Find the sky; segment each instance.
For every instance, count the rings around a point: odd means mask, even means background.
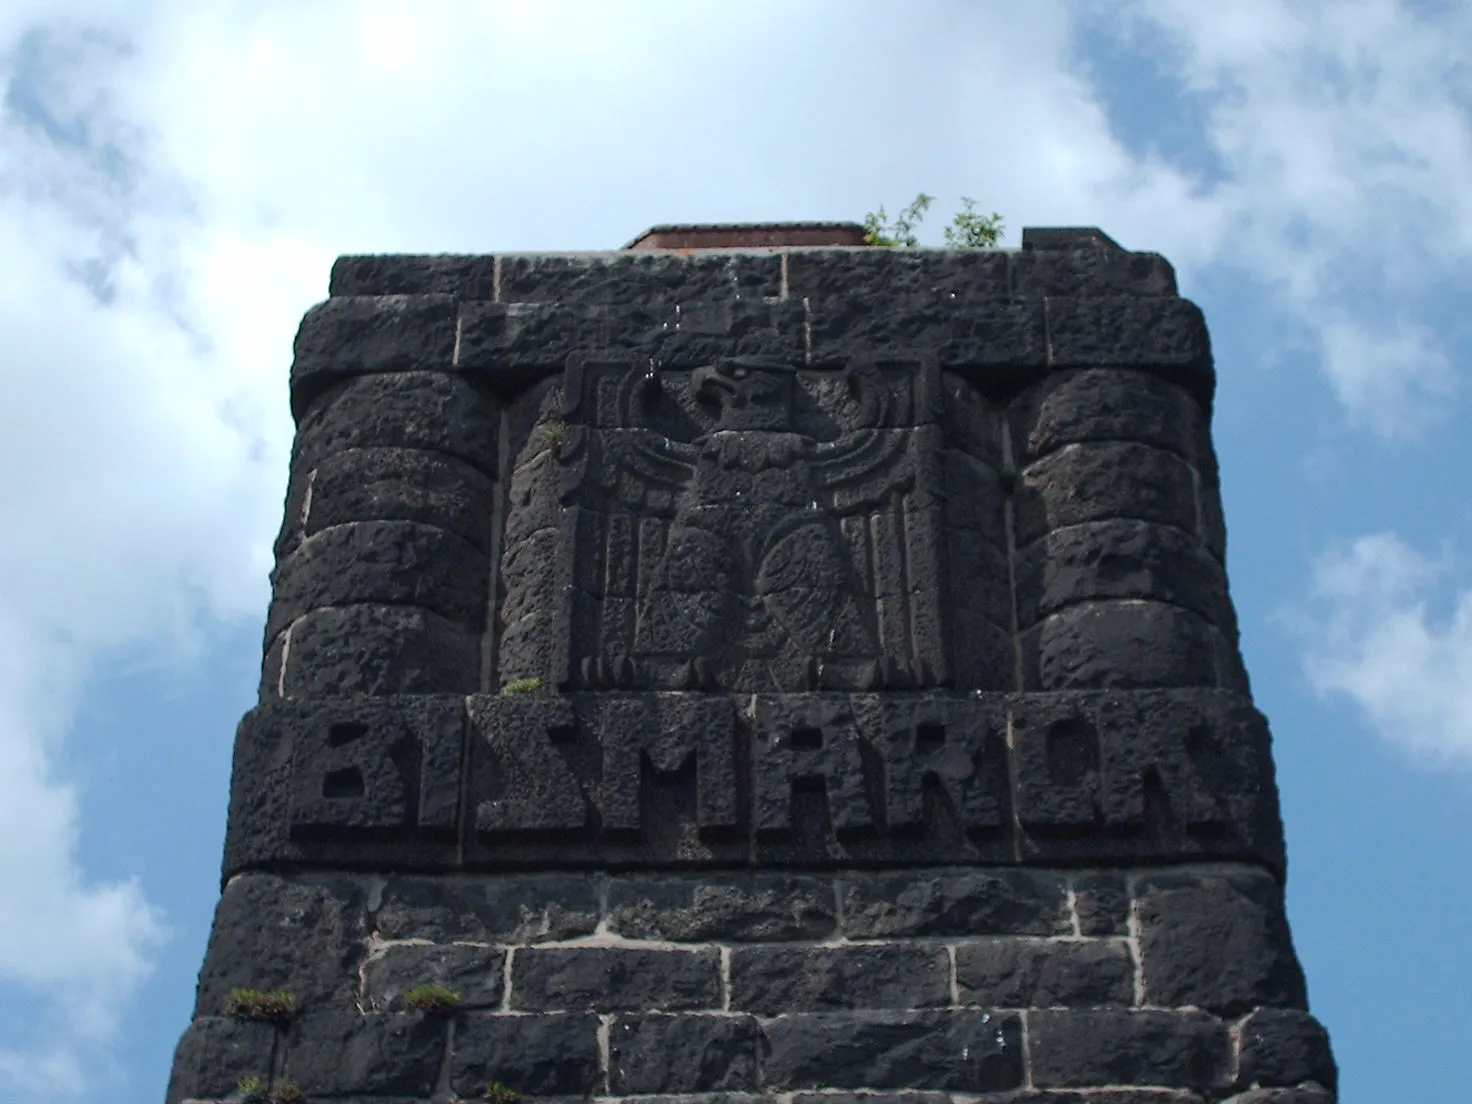
[[[1022,226],[1096,225],[1128,248],[1165,253],[1211,328],[1219,377],[1215,424],[1229,534],[1228,565],[1256,702],[1272,721],[1290,860],[1288,909],[1315,1013],[1332,1032],[1346,1104],[1463,1099],[1472,1023],[1472,818],[1472,442],[1467,426],[1472,269],[1472,4],[1383,0],[904,0],[628,0],[395,3],[387,0],[5,0],[0,5],[0,473],[0,1019],[0,1102],[162,1101],[174,1043],[187,1023],[216,895],[234,725],[253,702],[292,428],[286,400],[292,336],[340,253],[614,249],[654,223],[858,219],[883,203],[893,213],[922,190],[938,198],[921,243],[933,244],[963,195],[1005,216],[1004,246],[1017,247]]]

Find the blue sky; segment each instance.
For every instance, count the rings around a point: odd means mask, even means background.
[[[1289,908],[1315,1011],[1333,1032],[1347,1104],[1464,1098],[1463,1057],[1472,1038],[1472,963],[1464,934],[1472,899],[1472,522],[1467,408],[1472,239],[1472,6],[1383,0],[1099,0],[966,0],[606,3],[152,3],[145,0],[9,0],[0,7],[0,421],[0,506],[8,527],[0,567],[0,1101],[160,1101],[174,1042],[186,1023],[215,898],[233,727],[252,701],[291,431],[285,394],[292,334],[339,252],[614,248],[655,222],[853,218],[925,191],[939,196],[932,237],[964,194],[1005,215],[1009,247],[1024,226],[1097,225],[1130,248],[1163,251],[1209,319],[1220,377],[1215,427],[1230,535],[1228,561],[1255,697],[1273,724],[1290,855]]]

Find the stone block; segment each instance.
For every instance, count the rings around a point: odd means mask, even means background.
[[[276,1055],[276,1030],[273,1024],[204,1015],[194,1020],[186,1030],[175,1051],[171,1077],[167,1092],[167,1104],[180,1104],[184,1100],[228,1097],[235,1093],[241,1080],[250,1077],[271,1078]]]
[[[332,266],[329,283],[329,296],[450,295],[464,299],[489,299],[493,296],[494,255],[348,255],[339,257]]]
[[[1061,296],[1082,297],[1135,295],[1144,296],[1174,296],[1177,290],[1174,270],[1165,258],[1157,254],[1125,251],[1101,236],[1048,247],[1037,246],[1010,253],[1010,294],[1025,297]],[[1033,231],[1034,240],[1040,241],[1037,231]]]
[[[618,947],[533,947],[516,949],[512,959],[510,1007],[519,1011],[542,1011],[568,1009],[618,1011],[713,1009],[720,1005],[720,964],[717,950],[671,950]]]
[[[916,1009],[950,1004],[950,959],[944,947],[893,943],[843,947],[783,946],[738,947],[730,951],[729,978],[729,1004],[732,1009],[770,1015],[858,1008]]]
[[[956,980],[961,1003],[993,1007],[1019,1007],[1042,1008],[1062,1006],[1085,1007],[1132,1004],[1134,966],[1127,946],[1120,940],[1050,940],[1010,937],[959,943],[954,949]]]
[[[599,918],[597,884],[587,875],[540,874],[497,877],[462,876],[435,878],[395,877],[387,880],[374,918],[377,934],[386,939],[428,939],[435,943],[530,943],[566,940],[593,933]]]
[[[1222,690],[1176,690],[1017,696],[1011,718],[1014,809],[1022,833],[1018,847],[1024,860],[1097,860],[1157,862],[1165,855],[1252,859],[1278,871],[1283,867],[1283,845],[1266,724],[1247,699]]]
[[[365,898],[359,886],[347,877],[282,876],[254,872],[233,877],[225,887],[215,913],[211,936],[199,977],[195,1016],[218,1016],[232,990],[290,991],[302,1010],[324,1005],[351,1006],[357,991],[357,968],[362,957],[366,923]]]
[[[490,546],[494,483],[473,466],[448,455],[416,449],[392,448],[359,448],[341,451],[321,459],[313,477],[309,512],[303,506],[303,532],[308,536],[351,522],[390,521],[413,522],[445,530],[485,552]]]
[[[1203,315],[1194,302],[1172,296],[1049,295],[1046,302],[1051,364],[1057,368],[1088,367],[1140,367],[1197,370],[1209,378],[1212,351]]]
[[[822,939],[834,933],[836,925],[835,894],[832,879],[793,875],[756,873],[691,877],[616,877],[608,885],[608,930],[627,938],[695,942],[718,940],[736,942]]]
[[[1065,880],[1057,875],[1043,871],[1001,869],[992,871],[954,871],[940,870],[844,875],[840,880],[842,931],[850,939],[959,935],[1066,935],[1073,932]]]
[[[1067,445],[1022,468],[1013,498],[1015,545],[1022,549],[1051,530],[1086,522],[1123,518],[1175,526],[1190,534],[1195,532],[1195,489],[1191,467],[1174,454],[1143,444],[1110,441]]]
[[[442,1017],[411,1014],[361,1013],[354,1009],[314,1011],[295,1022],[287,1040],[283,1078],[297,1084],[311,1097],[357,1094],[368,1096],[427,1096],[433,1089],[445,1051],[448,1021]]]
[[[366,605],[310,610],[291,626],[289,644],[282,657],[282,693],[287,698],[362,695],[473,693],[480,689],[481,633],[416,606]]]
[[[424,985],[442,985],[459,995],[461,1009],[499,1007],[502,999],[502,976],[505,951],[498,948],[460,944],[448,945],[405,944],[382,947],[374,951],[362,966],[363,988],[371,1009],[377,1011],[406,1011],[402,1002],[406,993]]]
[[[293,412],[299,419],[316,397],[335,383],[360,375],[430,370],[449,371],[452,367],[456,341],[454,297],[446,295],[406,296],[405,295],[331,298],[307,311],[296,335],[290,379]]]
[[[1007,412],[1016,457],[1027,464],[1070,444],[1107,441],[1128,441],[1152,446],[1174,454],[1192,464],[1207,423],[1201,407],[1183,387],[1144,370],[1120,367],[1054,370],[1010,404]]]
[[[1142,689],[1191,687],[1216,687],[1221,679],[1222,652],[1229,647],[1222,635],[1202,618],[1178,606],[1145,599],[1117,599],[1086,602],[1063,608],[1020,636],[1024,687],[1030,690],[1059,691],[1087,689]]]
[[[1235,620],[1227,593],[1226,575],[1219,561],[1210,555],[1193,533],[1175,527],[1128,519],[1088,522],[1054,530],[1018,553],[1015,562],[1017,622],[1024,629],[1067,607],[1099,599],[1147,599],[1175,605],[1196,614],[1229,635],[1235,633]]]
[[[1259,1008],[1248,1016],[1238,1029],[1238,1083],[1245,1086],[1294,1086],[1308,1081],[1333,1091],[1338,1086],[1337,1066],[1332,1053],[1327,1032],[1322,1025],[1306,1012],[1289,1009]]]
[[[1262,1005],[1301,1009],[1307,1007],[1304,980],[1291,943],[1278,883],[1266,872],[1241,871],[1219,874],[1154,874],[1136,884],[1135,911],[1139,933],[1144,1000],[1149,1004],[1173,1006],[1191,1005],[1232,1016]]]
[[[1080,936],[1126,935],[1131,901],[1124,875],[1106,871],[1086,873],[1074,876],[1072,883],[1075,914],[1078,922]]]
[[[363,521],[335,526],[308,536],[272,573],[274,595],[265,632],[270,640],[310,610],[366,604],[411,607],[427,611],[455,623],[479,631],[485,619],[490,568],[489,560],[480,549],[448,531],[415,521]]]
[[[943,367],[981,383],[1006,384],[1041,374],[1048,358],[1042,303],[1004,300],[978,304],[937,297],[909,302],[890,311],[876,310],[872,301],[862,297],[822,298],[810,304],[811,365],[829,365],[871,355],[911,356],[920,351],[934,357]]]
[[[757,1062],[760,1037],[756,1020],[747,1016],[687,1015],[618,1015],[610,1023],[608,1041],[608,1069],[609,1093],[627,1095],[753,1091],[758,1088]]]
[[[499,402],[469,379],[439,371],[416,370],[390,374],[365,376],[347,380],[319,396],[305,412],[298,412],[298,427],[292,454],[292,472],[309,473],[328,457],[356,448],[388,448],[423,450],[458,458],[493,479],[497,471]]]
[[[788,251],[788,294],[797,299],[807,298],[822,301],[842,296],[869,301],[877,315],[910,303],[954,300],[966,303],[986,303],[1007,298],[1009,285],[1009,253],[999,250],[967,250],[858,248],[854,249],[795,249]]]
[[[1337,1104],[1337,1095],[1332,1091],[1317,1085],[1310,1084],[1291,1088],[1254,1089],[1225,1099],[1221,1104]]]
[[[354,862],[368,846],[380,860],[413,867],[454,862],[459,823],[460,766],[464,724],[462,698],[406,696],[385,699],[343,698],[265,701],[244,718],[237,734],[226,850],[226,874],[267,861]]]
[[[480,1099],[489,1084],[499,1083],[524,1096],[565,1096],[587,1098],[601,1086],[602,1076],[599,1069],[598,1016],[576,1013],[513,1016],[484,1013],[469,1013],[457,1018],[454,1046],[450,1057],[450,1083],[452,1091],[464,1099]]]
[[[672,305],[734,300],[774,298],[782,295],[782,258],[778,253],[734,252],[682,254],[678,253],[612,252],[607,253],[502,255],[500,269],[500,301],[508,303],[549,302],[612,306]]]
[[[1227,1030],[1220,1020],[1203,1013],[1102,1009],[1073,1009],[1032,1011],[1028,1018],[1030,1067],[1034,1085],[1043,1088],[1083,1088],[1137,1084],[1190,1089],[1207,1093],[1224,1087],[1230,1076],[1230,1048]]]
[[[1016,1014],[967,1010],[918,1012],[798,1013],[764,1021],[768,1047],[762,1070],[763,1086],[787,1090],[807,1088],[932,1089],[968,1092],[992,1092],[1019,1087],[1023,1081],[1022,1022]]]

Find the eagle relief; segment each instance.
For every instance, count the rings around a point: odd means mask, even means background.
[[[532,620],[546,637],[539,643],[503,612],[502,676],[521,654],[543,655],[567,640],[567,687],[765,692],[914,689],[941,684],[946,665],[938,582],[940,430],[930,415],[934,370],[915,364],[865,364],[838,370],[801,370],[777,360],[737,357],[683,371],[590,363],[573,367],[564,379],[565,441],[536,463],[561,467],[555,478],[529,461],[513,473],[510,512],[523,508],[547,516],[541,496],[556,495],[559,508],[557,555],[572,561],[556,573],[508,538],[529,528],[510,518],[503,576],[508,590],[538,584],[570,590],[565,633],[545,618]],[[539,604],[520,600],[513,614]]]

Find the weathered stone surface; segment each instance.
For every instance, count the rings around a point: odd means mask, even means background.
[[[1002,250],[950,251],[941,250],[827,249],[790,251],[788,257],[788,292],[795,298],[812,298],[820,301],[840,296],[866,297],[879,313],[903,303],[958,299],[967,302],[989,302],[1007,297],[1010,255]]]
[[[1063,935],[1072,933],[1065,880],[1054,874],[1022,870],[1002,870],[990,872],[921,871],[886,874],[852,874],[841,878],[843,933],[850,938],[884,938],[906,936],[1010,934]]]
[[[1171,687],[1213,687],[1219,684],[1219,651],[1226,646],[1220,634],[1204,619],[1180,607],[1155,601],[1138,599],[1083,602],[1051,615],[1022,636],[1023,676],[1027,689],[1051,691],[1093,688],[1145,689]]]
[[[510,1006],[515,1010],[536,1011],[589,1008],[596,1011],[712,1009],[719,1006],[720,974],[719,954],[714,950],[664,950],[618,947],[582,947],[517,949],[512,958]]]
[[[782,258],[778,253],[734,252],[683,254],[624,252],[618,253],[505,255],[500,260],[500,300],[507,303],[544,302],[610,305],[684,304],[779,297],[782,293]]]
[[[1338,1086],[1337,1066],[1332,1054],[1327,1033],[1321,1024],[1305,1012],[1289,1009],[1262,1008],[1253,1012],[1238,1028],[1238,1083],[1248,1086],[1294,1086],[1309,1081],[1331,1090]]]
[[[1018,296],[1101,296],[1116,295],[1173,296],[1177,293],[1173,267],[1159,254],[1126,251],[1099,235],[1093,238],[1079,237],[1044,244],[1045,236],[1060,231],[1024,230],[1024,249],[1010,254],[1010,294]]]
[[[608,1040],[609,1092],[619,1095],[748,1091],[758,1089],[759,1030],[756,1020],[748,1016],[708,1015],[618,1015],[611,1021]]]
[[[762,1068],[764,1086],[792,1089],[812,1087],[938,1089],[968,1092],[987,1092],[1019,1087],[1023,1078],[1021,1020],[1013,1013],[962,1011],[791,1014],[764,1022],[769,1047]]]
[[[609,930],[628,938],[700,942],[715,940],[758,941],[821,939],[832,934],[836,927],[835,894],[832,879],[774,874],[716,875],[700,879],[665,877],[614,878],[608,888]]]
[[[1291,1088],[1256,1089],[1227,1098],[1221,1104],[1336,1104],[1337,1098],[1334,1092],[1320,1086],[1310,1084]]]
[[[1016,547],[1025,547],[1051,530],[1087,522],[1123,518],[1175,526],[1189,533],[1195,532],[1195,494],[1192,470],[1179,456],[1150,446],[1127,441],[1094,441],[1066,445],[1021,469],[1013,500]]]
[[[1150,599],[1179,606],[1232,633],[1236,628],[1227,594],[1224,569],[1190,531],[1131,519],[1119,519],[1084,523],[1053,530],[1018,554],[1015,566],[1017,622],[1023,629],[1066,607],[1096,599]]]
[[[1028,463],[1069,444],[1104,441],[1130,441],[1158,447],[1193,463],[1206,420],[1200,407],[1186,390],[1155,374],[1135,369],[1102,368],[1053,371],[1009,406],[1008,416],[1018,462]]]
[[[320,461],[312,481],[309,509],[304,507],[303,535],[310,536],[333,526],[366,521],[407,521],[437,527],[464,539],[479,550],[489,549],[494,485],[490,478],[470,465],[451,456],[419,449],[399,448],[356,448],[334,453]]]
[[[1293,951],[1282,907],[1282,890],[1270,875],[1241,873],[1221,875],[1155,873],[1137,884],[1135,910],[1139,925],[1143,992],[1146,1003],[1169,1006],[1193,1005],[1231,1016],[1261,1005],[1303,1009],[1306,1004],[1303,976]]]
[[[313,400],[332,384],[355,376],[391,372],[451,369],[456,342],[454,298],[443,295],[407,296],[397,295],[330,299],[310,309],[304,317],[296,336],[290,377],[293,411],[299,418]]]
[[[310,472],[328,457],[355,448],[396,448],[424,450],[457,458],[492,478],[497,470],[499,403],[471,380],[441,371],[428,371],[416,370],[353,378],[331,388],[315,399],[308,410],[298,413],[298,427],[292,455],[293,472]]]
[[[794,1093],[791,1098],[792,1104],[951,1104],[953,1098],[948,1093],[919,1091],[875,1092],[864,1092],[860,1093],[831,1091],[824,1093]],[[987,1096],[982,1104],[992,1104],[996,1101],[1001,1101],[1005,1104],[1012,1104],[1013,1098],[1012,1093],[1004,1096]]]
[[[950,963],[945,947],[892,944],[839,947],[738,947],[730,952],[729,979],[731,1009],[769,1014],[856,1008],[914,1009],[950,1004]]]
[[[433,984],[445,986],[460,996],[460,1007],[469,1009],[499,1006],[502,998],[502,975],[505,952],[501,949],[481,946],[406,944],[380,948],[369,957],[362,967],[364,991],[372,1009],[382,1011],[404,1011],[403,998],[406,993],[420,986]]]
[[[282,657],[281,691],[287,698],[360,695],[471,693],[480,689],[480,632],[414,606],[363,605],[318,609],[306,613],[291,626],[289,641]]]
[[[549,875],[487,877],[425,878],[400,877],[387,880],[374,920],[377,932],[385,939],[423,938],[436,942],[530,943],[563,940],[592,933],[598,922],[599,912],[596,882],[586,875]]]
[[[1031,1007],[1129,1005],[1133,999],[1133,964],[1127,946],[1120,940],[1060,941],[1011,937],[960,943],[954,948],[956,981],[961,1003],[993,1007]]]
[[[492,255],[352,255],[339,257],[332,266],[329,283],[329,296],[352,296],[423,295],[442,294],[471,299],[490,299],[493,293],[493,278],[496,258]]]
[[[420,1014],[363,1013],[351,1008],[316,1011],[297,1020],[288,1036],[283,1078],[298,1084],[309,1096],[375,1095],[427,1096],[433,1089],[445,1049],[448,1022],[445,1018]]]
[[[1051,364],[1059,368],[1090,366],[1132,366],[1189,370],[1179,378],[1193,389],[1205,388],[1204,397],[1209,404],[1211,376],[1211,349],[1202,312],[1193,302],[1171,296],[1092,296],[1049,296],[1046,301]]]
[[[484,1013],[471,1013],[458,1017],[450,1062],[450,1088],[463,1099],[479,1099],[488,1085],[496,1082],[526,1096],[590,1096],[599,1084],[598,1016],[578,1013],[509,1016]]]
[[[1230,1073],[1230,1047],[1225,1025],[1205,1013],[1142,1011],[1117,1009],[1036,1010],[1029,1015],[1030,1067],[1034,1084],[1040,1087],[1080,1087],[1142,1084],[1208,1091],[1223,1086]]]
[[[330,1003],[351,1006],[357,987],[357,973],[366,927],[365,901],[360,887],[344,876],[314,880],[251,873],[233,878],[226,886],[215,913],[212,935],[200,973],[195,1016],[219,1016],[231,989],[289,990],[303,1010]]]
[[[820,299],[810,305],[812,365],[838,364],[854,357],[880,352],[897,356],[922,351],[933,355],[944,367],[987,382],[1012,383],[1025,371],[1034,377],[1042,372],[1048,359],[1043,304],[1033,301],[1002,301],[980,305],[942,298],[915,301],[891,311],[874,311],[872,299],[862,297]]]
[[[167,1104],[175,1104],[188,1099],[222,1098],[235,1093],[241,1080],[250,1077],[268,1079],[274,1071],[276,1030],[272,1024],[204,1015],[194,1020],[186,1030],[175,1051],[171,1078],[167,1093]]]
[[[975,1104],[1207,1104],[1206,1098],[1192,1092],[1157,1088],[1123,1089],[1112,1089],[1079,1091],[1063,1090],[1030,1090],[986,1096],[977,1100]]]
[[[1073,880],[1074,908],[1079,926],[1079,934],[1086,936],[1125,935],[1127,930],[1130,896],[1124,877],[1111,871],[1076,875]]]

